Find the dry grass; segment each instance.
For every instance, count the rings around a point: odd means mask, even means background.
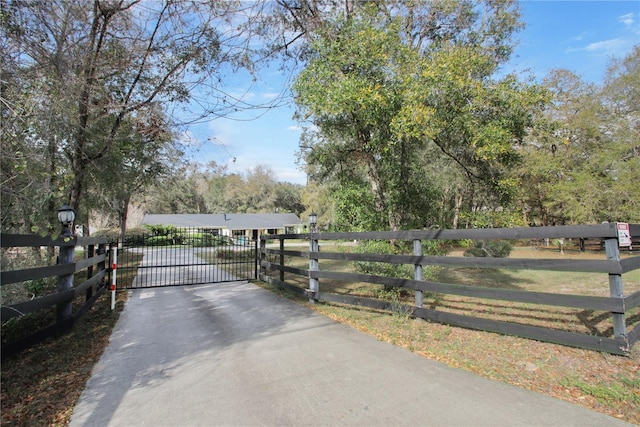
[[[115,312],[110,309],[110,293],[108,291],[97,300],[86,314],[80,318],[71,330],[59,338],[47,340],[2,362],[1,377],[1,426],[67,426],[74,407],[91,373],[93,366],[99,359],[108,344],[112,329],[115,324],[124,305],[127,293],[118,291]],[[12,336],[19,336],[53,323],[55,308],[13,319],[10,325],[3,325],[2,332],[3,339],[10,341]],[[118,275],[120,287],[129,283],[135,278],[135,270],[130,270]],[[137,255],[129,261],[135,266],[142,257]],[[78,298],[78,306],[84,302],[84,295]]]
[[[110,296],[107,292],[97,300],[87,314],[80,319],[70,332],[57,339],[50,339],[2,362],[1,379],[1,390],[2,426],[67,426],[75,404],[91,374],[92,367],[99,359],[108,344],[112,329],[124,305],[126,292],[119,292],[115,311],[110,311]]]
[[[587,407],[623,420],[640,425],[640,346],[636,345],[628,356],[618,356],[487,332],[477,331],[429,322],[400,313],[392,314],[336,304],[309,304],[307,299],[285,293],[287,297],[323,314],[382,340],[405,348],[427,358],[445,363],[450,366],[463,369],[491,379],[511,384]],[[263,283],[259,284],[275,292],[284,293],[280,289]]]

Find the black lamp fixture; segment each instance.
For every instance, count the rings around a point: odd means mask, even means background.
[[[70,225],[75,219],[75,213],[72,207],[66,204],[64,204],[58,211],[58,219],[63,226],[63,229],[68,230]]]
[[[309,215],[308,219],[312,231],[315,230],[316,224],[317,226],[317,221],[318,219],[317,214],[312,211]]]

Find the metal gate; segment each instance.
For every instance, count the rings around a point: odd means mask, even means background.
[[[251,280],[257,278],[257,242],[243,238],[232,238],[216,235],[207,230],[195,229],[178,229],[163,235],[154,234],[128,235],[118,252],[118,284],[126,288],[139,288],[175,286],[244,280]]]

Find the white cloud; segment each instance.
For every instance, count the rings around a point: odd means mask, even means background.
[[[589,52],[594,52],[615,53],[627,45],[627,41],[623,39],[619,38],[604,40],[596,42],[591,43],[583,47],[577,48],[570,48],[566,50],[567,53],[584,51]]]
[[[578,35],[570,39],[573,41],[581,41],[585,39],[585,36],[588,34],[585,32],[583,32]]]
[[[583,50],[590,51],[615,51],[621,46],[625,44],[624,40],[617,38],[615,39],[605,40],[597,42],[592,43],[586,46]]]
[[[632,26],[635,22],[635,14],[633,13],[630,13],[622,15],[617,20],[627,26]]]

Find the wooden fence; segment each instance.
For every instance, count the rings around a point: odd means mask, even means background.
[[[54,265],[20,269],[1,272],[0,283],[4,291],[8,285],[54,277],[57,277],[57,292],[8,305],[3,297],[1,312],[3,334],[8,322],[13,321],[22,316],[48,310],[56,310],[56,316],[50,316],[51,321],[36,331],[31,330],[9,342],[2,343],[2,358],[10,356],[50,337],[58,335],[69,329],[89,308],[93,303],[106,289],[106,277],[109,270],[108,259],[107,242],[106,238],[87,238],[72,236],[64,236],[54,239],[32,235],[18,235],[1,233],[0,240],[3,257],[8,257],[11,250],[15,251],[19,248],[59,248],[58,263]],[[74,261],[74,252],[77,247],[83,247],[84,258]],[[81,305],[74,310],[73,302],[80,296]]]
[[[409,313],[413,316],[435,322],[468,328],[489,331],[617,354],[627,354],[640,335],[640,283],[630,283],[635,292],[625,295],[623,287],[623,276],[627,273],[640,269],[640,256],[627,255],[621,260],[617,226],[614,222],[596,225],[499,229],[435,230],[384,232],[288,234],[261,236],[261,280],[309,297],[311,302],[322,301],[366,307],[387,311]],[[540,292],[444,282],[422,279],[423,266],[438,266],[445,268],[519,270],[544,270],[556,272],[578,272],[601,273],[603,288],[609,296],[578,295],[553,292]],[[603,259],[581,259],[557,257],[548,259],[532,258],[503,258],[423,255],[421,250],[423,241],[436,240],[454,243],[465,239],[480,240],[507,240],[513,242],[536,242],[553,239],[558,242],[579,242],[577,251],[585,249],[584,242],[596,242]],[[371,284],[415,291],[415,305],[344,292],[340,293],[323,292],[322,280]],[[321,252],[319,242],[351,242],[355,240],[413,241],[413,253],[405,255],[337,252]],[[320,268],[323,260],[338,260],[352,262],[368,262],[414,266],[413,279],[346,272]],[[571,316],[611,319],[610,327],[604,331],[591,329],[586,333],[562,326],[562,320],[554,325],[537,325],[520,317],[540,318],[553,315],[557,310],[568,309],[577,311]],[[462,313],[449,311],[436,303],[428,305],[423,304],[424,295],[461,298],[471,301],[471,307]],[[290,250],[284,242],[305,239],[309,242],[309,251]],[[309,258],[309,269],[297,268],[285,260]],[[515,304],[523,305],[530,315],[516,316],[509,314]],[[630,233],[637,243],[640,236],[640,224],[630,224]],[[482,316],[480,312],[503,310],[502,317]],[[277,248],[267,248],[267,241],[279,242]],[[285,280],[285,273],[291,275],[289,281]]]

